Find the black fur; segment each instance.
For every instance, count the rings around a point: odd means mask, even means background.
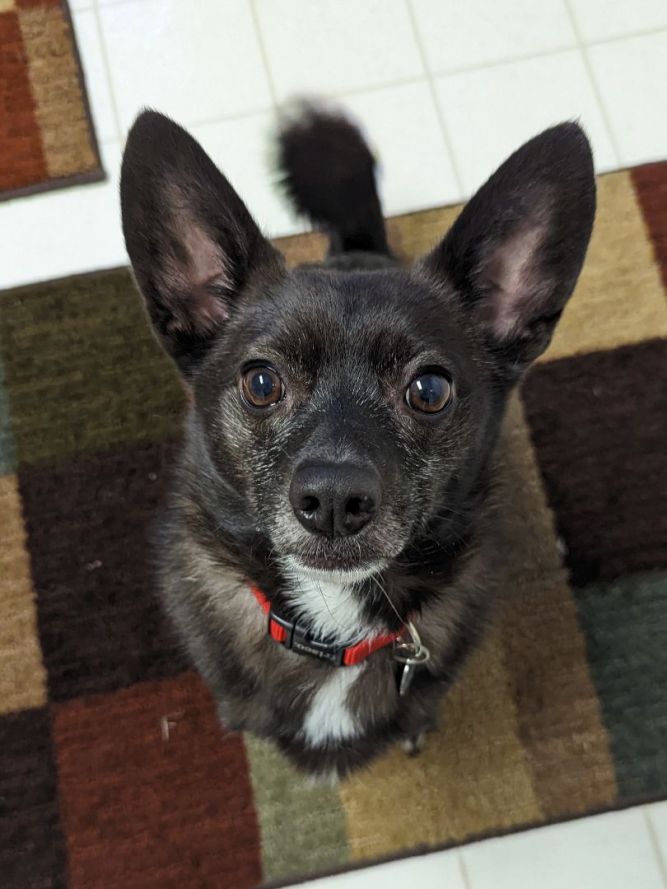
[[[129,254],[155,330],[187,378],[193,397],[183,451],[163,527],[159,554],[163,595],[195,662],[215,694],[224,723],[274,739],[302,768],[318,773],[332,768],[340,775],[366,761],[395,740],[432,728],[439,700],[481,632],[500,577],[506,504],[495,480],[496,442],[508,394],[524,369],[546,346],[581,269],[593,222],[595,189],[589,144],[577,124],[563,124],[536,137],[516,152],[479,191],[435,250],[409,270],[398,267],[387,246],[373,175],[373,159],[356,129],[343,118],[309,109],[303,118],[283,126],[279,142],[285,183],[298,208],[331,236],[332,252],[325,264],[288,271],[229,184],[186,132],[154,111],[141,114],[128,137],[121,184],[123,224]],[[346,578],[342,571],[376,569],[365,578],[346,586],[364,635],[398,627],[410,615],[433,654],[406,697],[398,698],[390,649],[372,655],[350,689],[344,705],[357,726],[352,736],[314,743],[303,727],[317,692],[341,669],[288,652],[266,637],[264,618],[248,591],[249,580],[259,585],[279,609],[313,628],[319,619],[287,557],[294,559],[305,576]],[[309,533],[295,519],[287,492],[298,466],[343,461],[370,468],[381,478],[382,502],[372,521],[354,536],[331,538]],[[270,364],[284,381],[285,398],[266,412],[248,410],[239,394],[239,378],[248,363]],[[409,407],[404,394],[415,374],[436,367],[451,380],[455,397],[439,414],[418,414]],[[323,614],[328,633],[345,643],[340,625]],[[329,603],[340,615],[343,600]]]
[[[330,235],[330,254],[362,251],[390,255],[374,176],[375,160],[357,129],[342,116],[322,113],[306,104],[300,107],[298,115],[287,119],[280,130],[278,160],[283,188],[297,209]]]

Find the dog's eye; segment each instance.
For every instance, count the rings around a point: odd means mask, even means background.
[[[450,402],[453,392],[452,384],[448,378],[439,372],[423,372],[414,378],[406,390],[406,401],[413,410],[432,414],[441,411]]]
[[[241,378],[241,391],[244,402],[254,408],[268,408],[280,401],[284,393],[284,389],[281,379],[273,369],[267,366],[253,366],[244,371]]]

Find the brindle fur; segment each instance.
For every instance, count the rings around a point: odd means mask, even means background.
[[[332,235],[332,253],[324,263],[288,271],[280,255],[264,240],[237,195],[193,140],[174,123],[151,111],[140,116],[128,139],[121,184],[125,236],[134,271],[159,337],[182,371],[193,396],[182,449],[157,544],[161,590],[168,609],[196,665],[215,696],[223,725],[271,739],[301,768],[313,774],[347,774],[398,740],[414,738],[435,726],[439,702],[478,639],[502,587],[504,518],[512,507],[497,481],[498,434],[507,398],[525,368],[546,347],[582,265],[594,215],[594,183],[589,145],[576,124],[556,126],[519,150],[473,198],[445,239],[421,262],[405,270],[387,250],[369,152],[355,129],[339,117],[310,111],[284,129],[280,142],[287,189],[296,204]],[[247,589],[250,580],[262,588],[278,610],[301,619],[282,560],[288,553],[314,565],[356,567],[382,558],[387,566],[353,586],[367,632],[394,630],[410,615],[432,655],[428,667],[418,671],[408,694],[399,698],[391,649],[380,650],[364,662],[346,700],[360,736],[313,748],[300,733],[314,695],[337,667],[287,651],[266,636],[266,619]],[[331,541],[308,533],[294,520],[287,494],[293,468],[303,458],[358,461],[375,466],[382,477],[383,504],[372,522],[354,537]],[[424,365],[444,365],[453,376],[456,398],[444,417],[413,417],[402,398],[411,374]],[[286,400],[264,417],[251,416],[238,398],[238,369],[255,357],[272,363],[286,382]]]

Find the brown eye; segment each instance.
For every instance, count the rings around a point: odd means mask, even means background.
[[[431,414],[439,412],[450,402],[452,395],[452,384],[444,375],[434,372],[425,372],[415,377],[406,390],[406,401],[413,410]]]
[[[265,366],[253,366],[246,370],[241,377],[241,390],[244,401],[250,406],[256,408],[268,408],[280,401],[284,393],[284,388],[280,377],[272,368]]]

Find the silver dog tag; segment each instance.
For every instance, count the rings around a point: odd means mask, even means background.
[[[418,668],[426,664],[430,658],[430,652],[423,644],[413,623],[409,621],[406,626],[411,638],[402,639],[394,644],[393,658],[396,662],[403,665],[399,686],[399,695],[404,696],[408,691],[414,675]]]

